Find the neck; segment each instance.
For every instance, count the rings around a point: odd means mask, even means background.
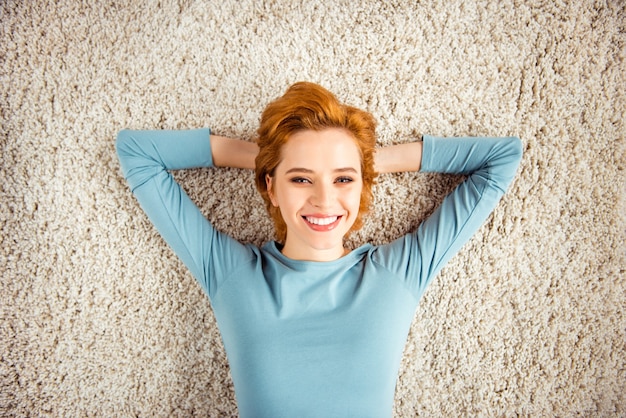
[[[350,251],[342,246],[340,247],[322,250],[314,249],[303,251],[299,251],[285,244],[281,251],[282,254],[287,257],[294,260],[304,261],[327,262],[336,260],[348,254]]]

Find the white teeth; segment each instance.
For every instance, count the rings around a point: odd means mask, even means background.
[[[324,225],[328,225],[333,223],[339,218],[336,216],[332,217],[319,218],[309,217],[305,217],[308,222],[312,224],[324,226]]]

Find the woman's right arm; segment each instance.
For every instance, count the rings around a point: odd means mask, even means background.
[[[249,248],[222,233],[216,231],[171,175],[170,170],[230,164],[236,167],[249,167],[254,148],[242,141],[212,136],[209,129],[174,131],[159,130],[151,131],[139,131],[123,130],[118,134],[116,146],[123,173],[142,208],[162,236],[204,288],[210,297],[230,270],[241,264],[243,258],[249,259],[252,255]]]

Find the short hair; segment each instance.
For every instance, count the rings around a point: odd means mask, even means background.
[[[363,225],[364,216],[368,213],[372,200],[372,190],[377,174],[374,167],[374,157],[376,141],[376,122],[371,113],[340,103],[333,94],[321,86],[311,82],[298,82],[287,89],[284,95],[269,103],[262,113],[257,141],[259,151],[255,163],[255,179],[257,188],[265,202],[267,209],[275,224],[276,237],[279,242],[284,242],[287,234],[287,228],[279,209],[272,204],[267,188],[266,175],[273,177],[276,169],[282,159],[281,154],[282,147],[294,133],[306,130],[318,131],[329,128],[343,128],[353,137],[360,153],[363,188],[360,201],[359,212],[350,232],[360,229]]]

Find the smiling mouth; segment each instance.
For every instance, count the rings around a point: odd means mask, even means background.
[[[335,228],[339,223],[342,217],[343,216],[318,217],[306,216],[302,217],[310,228],[316,231],[329,231]]]
[[[305,220],[310,223],[313,224],[318,225],[322,225],[322,226],[331,224],[335,222],[339,217],[338,216],[326,217],[323,218],[311,217],[304,216]]]

